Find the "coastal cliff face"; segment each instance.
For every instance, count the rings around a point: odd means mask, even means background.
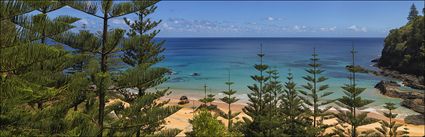
[[[401,28],[391,30],[389,34],[385,39],[385,45],[380,58],[378,64],[381,67],[398,71],[402,73],[411,74],[421,76],[425,74],[425,29],[425,21],[423,16],[419,16],[414,19],[410,21],[404,26],[400,27]]]

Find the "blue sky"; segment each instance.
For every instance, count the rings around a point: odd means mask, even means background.
[[[389,30],[404,25],[407,21],[406,17],[413,2],[421,15],[424,1],[377,1],[373,2],[361,1],[302,1],[298,2],[290,1],[267,1],[263,2],[253,1],[233,1],[229,2],[223,1],[162,1],[157,4],[158,8],[156,12],[150,17],[156,20],[162,19],[162,22],[157,29],[161,29],[160,37],[384,37],[388,34]],[[71,13],[82,18],[76,25],[88,24],[90,30],[101,30],[101,24],[100,20],[69,8],[63,8],[53,13],[52,16],[61,15],[65,15]],[[120,17],[110,21],[113,27],[127,28]],[[136,19],[134,15],[130,15],[126,18]]]

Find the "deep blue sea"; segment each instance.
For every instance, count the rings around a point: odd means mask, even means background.
[[[225,82],[230,70],[231,81],[235,82],[233,88],[237,90],[240,97],[250,92],[247,86],[255,83],[249,76],[259,74],[252,65],[259,63],[260,59],[257,55],[260,51],[260,45],[262,45],[265,54],[264,63],[278,70],[281,76],[280,81],[285,82],[286,78],[288,72],[292,72],[299,89],[302,90],[301,85],[307,82],[301,77],[307,74],[305,70],[309,63],[314,47],[319,55],[320,61],[325,71],[324,75],[330,79],[323,83],[331,87],[327,90],[336,92],[328,98],[337,98],[343,95],[341,87],[350,81],[346,78],[350,75],[345,69],[345,66],[351,63],[351,57],[350,50],[354,47],[357,52],[355,59],[356,64],[366,68],[373,69],[371,60],[379,57],[383,46],[384,38],[160,38],[157,40],[165,40],[165,60],[157,65],[169,68],[176,73],[169,75],[169,80],[159,87],[169,87],[172,89],[179,89],[176,92],[187,90],[203,93],[203,85],[207,84],[209,93],[218,93],[226,89]],[[401,100],[399,99],[386,97],[380,94],[373,86],[381,80],[388,78],[374,76],[367,74],[357,74],[357,81],[358,85],[367,89],[361,96],[376,101],[370,105],[376,108],[381,108],[385,102],[392,102],[398,104]],[[198,73],[200,76],[190,76],[194,73]],[[411,111],[401,108],[402,110]]]

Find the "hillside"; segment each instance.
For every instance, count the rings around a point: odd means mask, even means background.
[[[398,71],[402,73],[411,74],[415,75],[420,76],[424,75],[425,67],[425,44],[424,40],[425,35],[424,26],[424,16],[417,16],[417,17],[408,22],[408,23],[400,28],[391,30],[389,34],[385,39],[385,45],[382,51],[382,55],[379,61],[378,65],[385,68]]]

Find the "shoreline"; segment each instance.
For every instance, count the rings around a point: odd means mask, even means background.
[[[411,74],[402,73],[396,70],[380,66],[379,65],[379,58],[371,60],[372,64],[371,66],[377,69],[379,71],[371,70],[367,70],[366,69],[367,73],[377,76],[379,76],[386,77],[396,79],[400,81],[402,85],[416,90],[425,90],[425,85],[422,85],[425,83],[425,79],[424,76],[420,76]]]
[[[189,98],[189,100],[196,100],[200,99],[204,97],[204,91],[197,90],[193,90],[187,89],[189,90],[183,89],[171,89],[170,87],[171,94],[167,96],[166,97],[166,98],[179,100],[180,96],[185,96]],[[405,107],[398,103],[395,104],[399,107],[397,111],[397,108],[396,111],[399,115],[398,114],[397,118],[405,118],[406,116],[413,115],[417,115],[421,113],[419,113],[414,111],[406,107]],[[247,103],[248,101],[247,93],[236,93],[234,96],[240,100],[234,104],[239,104],[243,105]],[[378,105],[376,104],[372,106],[366,106],[369,108],[365,109],[370,112],[381,114],[383,112],[382,109],[382,104]],[[219,101],[219,98],[223,97],[223,93],[214,93],[216,99],[215,102]],[[381,95],[386,97],[389,99],[399,99],[401,98],[390,97],[385,95]],[[335,106],[335,103],[330,105]],[[376,88],[377,92],[379,92],[378,88],[377,90]],[[411,110],[406,112],[405,110]],[[209,94],[209,92],[206,93]],[[376,93],[379,94],[381,93]]]
[[[170,116],[165,119],[166,121],[165,128],[176,128],[184,130],[177,135],[180,136],[185,136],[184,132],[190,131],[192,127],[189,122],[189,121],[194,115],[192,107],[194,106],[198,106],[202,103],[196,100],[198,99],[191,96],[187,96],[189,97],[189,103],[183,105],[179,105],[182,109]],[[425,125],[420,125],[406,124],[403,118],[398,117],[394,119],[396,122],[401,124],[405,127],[409,128],[409,136],[423,136],[425,133]],[[237,116],[237,120],[242,120],[242,117],[247,117],[247,115],[243,113],[242,109],[246,106],[246,101],[244,102],[239,101],[231,105],[232,111],[237,112],[241,112],[241,114]],[[162,100],[170,100],[169,105],[178,105],[179,100],[180,96],[175,94],[171,94],[160,99]],[[383,114],[376,112],[368,112],[368,117],[369,117],[381,120],[388,120]],[[359,127],[360,131],[364,131],[369,129],[373,129],[381,125],[377,122],[371,124]],[[227,111],[227,104],[223,103],[217,99],[211,104],[217,105],[218,108],[224,111]],[[328,124],[336,123],[336,119],[335,118],[324,121]],[[224,123],[228,122],[224,119],[218,116],[218,119]],[[331,129],[327,129],[326,133],[327,132],[331,132]],[[334,110],[329,110],[332,112],[336,112],[334,108]],[[403,129],[399,128],[401,130]]]

